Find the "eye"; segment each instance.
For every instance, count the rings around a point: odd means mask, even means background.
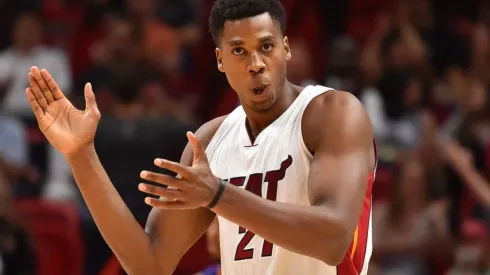
[[[268,52],[272,50],[273,48],[273,44],[264,44],[263,46],[262,44],[262,49],[264,52]]]
[[[234,48],[232,51],[233,54],[239,56],[237,55],[241,55],[245,52],[243,48]]]

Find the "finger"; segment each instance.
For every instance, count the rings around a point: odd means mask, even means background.
[[[42,69],[41,72],[42,77],[46,83],[52,93],[53,96],[55,100],[59,100],[64,98],[65,97],[59,86],[52,76],[51,75],[46,69]]]
[[[43,111],[46,111],[48,106],[47,102],[37,82],[33,76],[32,73],[29,73],[28,78],[29,83],[30,87],[34,94],[36,99]]]
[[[48,105],[52,103],[55,100],[52,92],[48,86],[42,75],[40,70],[35,66],[34,66],[32,67],[31,68],[31,73],[37,82],[46,100]]]
[[[187,137],[193,149],[194,155],[194,162],[200,161],[204,161],[207,162],[207,157],[203,148],[201,144],[197,138],[191,131],[187,132]]]
[[[167,201],[148,197],[146,198],[145,199],[145,203],[153,207],[170,210],[181,210],[190,209],[190,207],[187,207],[186,204],[180,201]]]
[[[44,116],[44,112],[40,105],[39,104],[31,88],[27,88],[26,91],[26,96],[29,103],[34,113],[37,120],[40,121],[43,116]]]
[[[184,194],[181,190],[175,189],[168,189],[161,187],[154,186],[149,184],[140,183],[138,187],[140,191],[151,195],[155,195],[166,199],[172,201],[178,200],[182,200],[184,198]]]
[[[154,164],[158,167],[163,168],[174,172],[178,174],[184,178],[190,179],[194,178],[194,174],[191,170],[190,167],[185,166],[179,163],[178,163],[163,159],[155,159]]]
[[[185,180],[175,178],[170,176],[152,172],[148,171],[142,171],[140,175],[142,179],[143,179],[156,183],[173,187],[182,190],[187,190],[185,189],[189,187],[189,184],[184,181]]]
[[[100,114],[100,112],[97,106],[95,95],[93,91],[91,83],[86,83],[84,91],[84,94],[86,102],[86,110],[93,114],[101,115]]]

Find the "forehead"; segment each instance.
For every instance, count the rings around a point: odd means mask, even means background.
[[[264,36],[280,37],[281,33],[279,23],[272,19],[269,13],[264,13],[259,15],[238,20],[230,21],[226,21],[224,25],[221,40],[222,44],[229,44],[230,41],[240,40],[244,42],[253,40],[257,40]]]

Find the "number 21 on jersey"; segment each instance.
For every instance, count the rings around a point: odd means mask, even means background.
[[[245,189],[263,198],[262,189],[263,183],[267,181],[266,199],[276,201],[278,185],[281,180],[285,178],[286,170],[292,165],[292,157],[289,155],[287,159],[282,162],[278,170],[267,171],[265,174],[261,173],[251,174],[248,178],[247,182],[245,184],[246,177],[237,177],[227,180],[234,185],[240,187],[245,185]],[[234,259],[237,261],[249,259],[253,258],[255,252],[253,248],[246,249],[247,246],[254,237],[254,233],[241,226],[240,225],[238,234],[243,235],[237,246]],[[268,257],[272,255],[273,249],[273,244],[265,240],[264,240],[261,253],[261,257]]]

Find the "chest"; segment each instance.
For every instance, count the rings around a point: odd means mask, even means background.
[[[295,203],[307,203],[307,180],[309,172],[310,158],[304,151],[299,141],[290,135],[282,135],[278,132],[272,132],[258,137],[252,146],[247,136],[239,135],[227,138],[220,142],[213,151],[208,153],[211,168],[214,174],[234,185],[247,190],[257,195],[270,200]]]

